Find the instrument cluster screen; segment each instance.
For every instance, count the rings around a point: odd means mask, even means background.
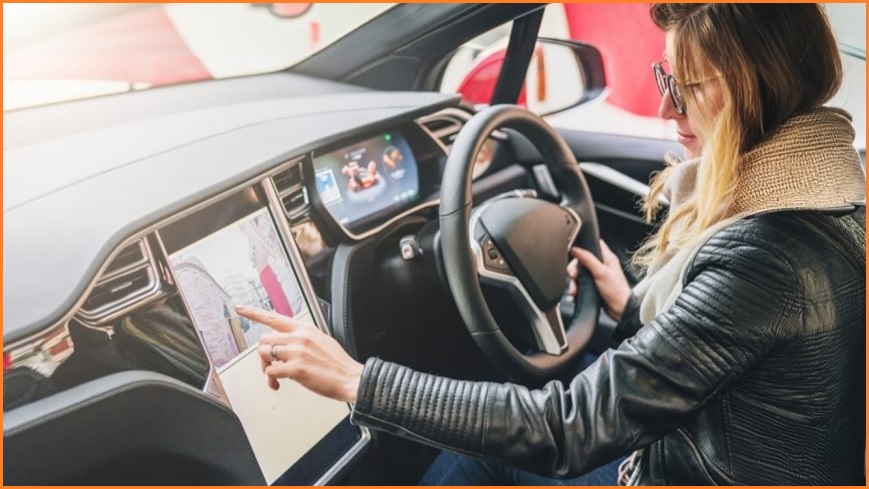
[[[399,132],[389,132],[319,156],[314,158],[315,181],[319,197],[336,221],[349,229],[355,229],[378,218],[387,216],[393,211],[405,207],[419,198],[419,178],[416,158],[407,141]]]

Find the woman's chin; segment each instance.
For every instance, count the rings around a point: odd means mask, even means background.
[[[684,156],[686,160],[691,160],[696,158],[700,156],[702,152],[702,147],[696,144],[688,144],[683,146],[684,148]]]

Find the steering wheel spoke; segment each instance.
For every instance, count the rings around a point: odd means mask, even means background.
[[[567,350],[566,333],[559,306],[543,311],[536,305],[520,282],[515,276],[498,273],[491,274],[481,272],[481,282],[503,288],[510,293],[528,320],[530,324],[538,350],[556,356],[560,355]]]

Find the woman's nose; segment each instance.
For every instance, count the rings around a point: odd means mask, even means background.
[[[661,101],[659,105],[658,114],[662,119],[669,120],[674,120],[685,116],[679,114],[676,110],[671,97],[669,91],[665,91],[661,98]]]

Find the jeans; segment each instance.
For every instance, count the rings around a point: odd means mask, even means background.
[[[512,485],[545,486],[550,485],[573,486],[604,486],[617,485],[619,463],[625,458],[620,458],[578,477],[570,479],[556,479],[543,476],[497,463],[459,454],[454,452],[442,451],[421,479],[418,485],[435,486],[459,486]]]

